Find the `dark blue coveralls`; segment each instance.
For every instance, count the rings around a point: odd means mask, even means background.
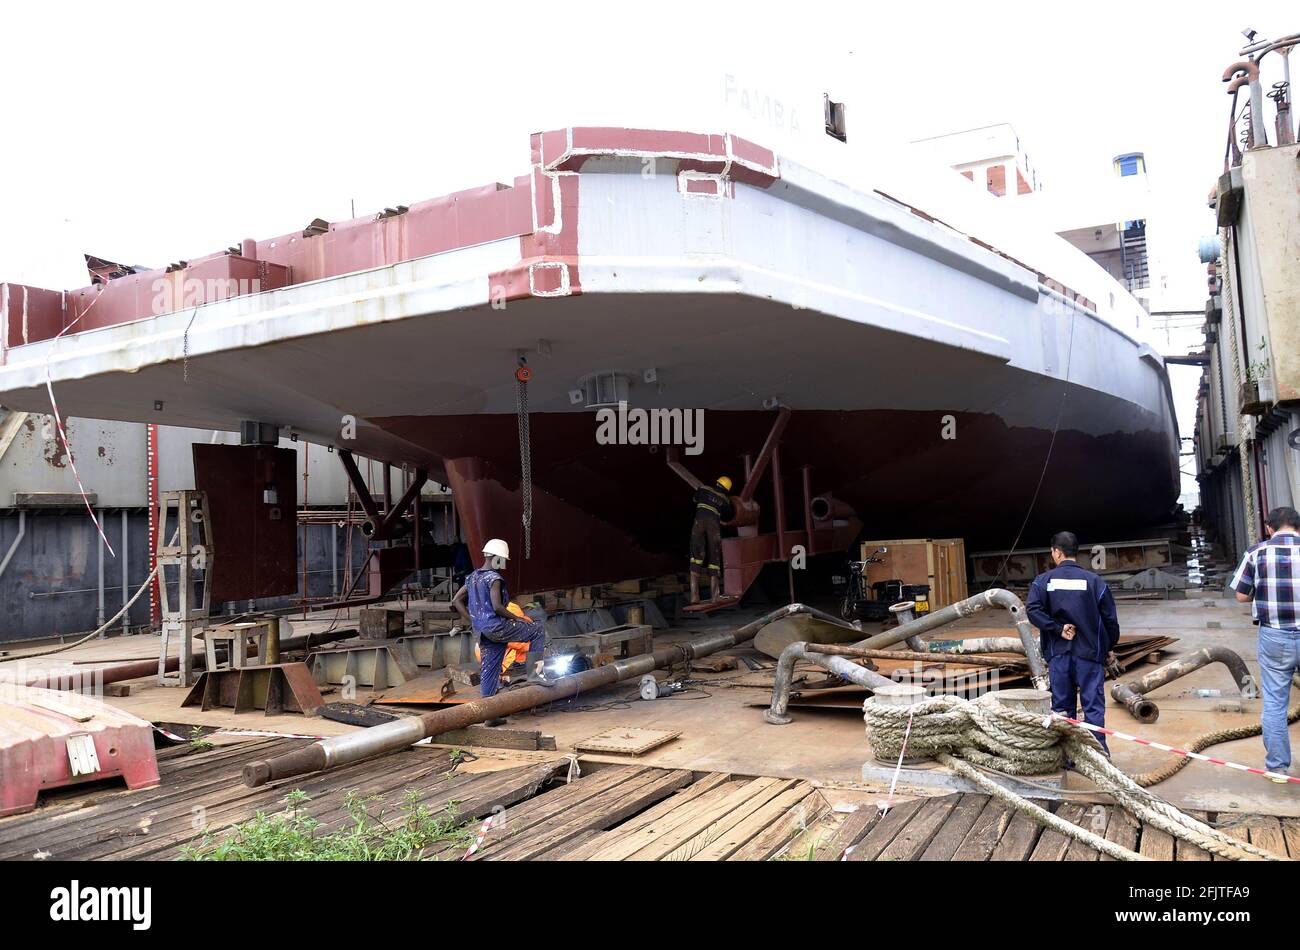
[[[1040,630],[1041,648],[1048,666],[1054,711],[1077,719],[1077,694],[1084,711],[1083,722],[1104,727],[1105,703],[1105,660],[1118,642],[1120,633],[1113,596],[1102,578],[1082,568],[1074,560],[1066,560],[1054,569],[1036,577],[1031,585],[1026,606],[1029,621]],[[1075,625],[1077,635],[1069,642],[1060,635],[1066,623]],[[1093,733],[1106,750],[1107,744],[1104,735]]]
[[[516,618],[506,619],[496,614],[492,607],[491,586],[494,581],[500,581],[501,604],[509,603],[509,595],[504,577],[497,571],[487,568],[480,568],[470,573],[466,579],[468,607],[473,632],[478,636],[481,661],[480,690],[484,699],[494,695],[499,691],[502,663],[508,650],[508,642],[529,643],[528,662],[536,662],[541,656],[546,642],[546,630],[544,624],[538,621],[525,622]]]

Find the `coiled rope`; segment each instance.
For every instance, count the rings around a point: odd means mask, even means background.
[[[994,782],[974,766],[982,766],[1014,775],[1036,775],[1058,770],[1067,755],[1075,769],[1112,797],[1117,804],[1143,822],[1223,858],[1281,860],[1278,856],[1208,826],[1155,797],[1112,764],[1093,735],[1081,727],[1001,704],[991,692],[971,702],[952,695],[929,697],[909,706],[886,706],[870,696],[863,706],[872,751],[881,761],[892,761],[903,755],[905,735],[908,756],[931,756],[988,792],[992,796],[1045,826],[1120,860],[1139,861],[1147,858],[1061,818]]]

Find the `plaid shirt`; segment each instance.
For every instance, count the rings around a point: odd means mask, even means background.
[[[1272,537],[1250,548],[1232,579],[1230,586],[1232,590],[1245,595],[1253,595],[1252,615],[1259,624],[1291,632],[1300,632],[1300,536],[1293,533],[1277,533]]]

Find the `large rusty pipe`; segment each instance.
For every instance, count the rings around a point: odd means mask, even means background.
[[[1142,723],[1155,723],[1159,717],[1159,707],[1145,695],[1204,666],[1217,662],[1225,664],[1245,699],[1258,697],[1258,689],[1253,676],[1239,654],[1225,647],[1213,646],[1194,651],[1152,671],[1132,683],[1114,682],[1111,691],[1112,697],[1124,705],[1131,714]]]
[[[273,758],[251,762],[243,770],[243,782],[250,787],[311,772],[324,771],[399,750],[426,738],[522,711],[652,672],[656,669],[702,657],[751,639],[763,626],[796,612],[797,604],[782,607],[737,630],[664,646],[648,654],[625,659],[557,679],[553,686],[529,686],[482,699],[342,735],[319,740],[303,748]]]

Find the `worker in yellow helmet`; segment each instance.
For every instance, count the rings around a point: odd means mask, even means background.
[[[694,519],[690,539],[690,603],[700,603],[700,576],[709,577],[711,601],[716,602],[722,598],[722,569],[721,524],[734,519],[734,508],[728,494],[732,487],[732,480],[723,474],[712,487],[701,485],[694,494]]]

